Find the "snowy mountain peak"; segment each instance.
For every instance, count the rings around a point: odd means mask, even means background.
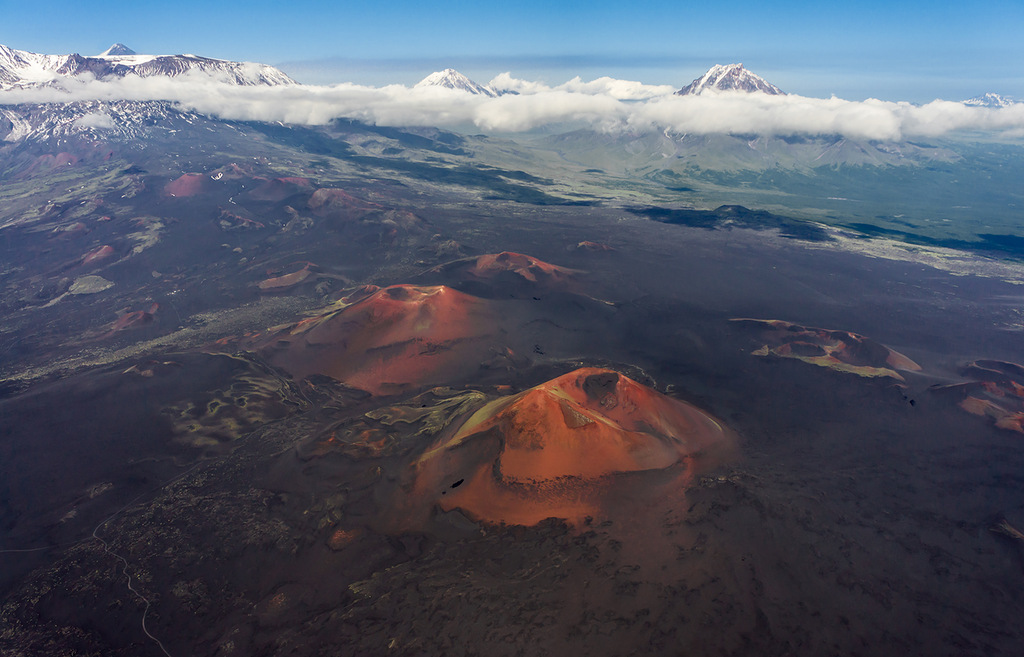
[[[1017,101],[1012,98],[989,92],[982,95],[978,96],[962,101],[963,104],[971,106],[995,108],[1007,107],[1018,104],[1023,101]]]
[[[490,88],[479,84],[452,68],[448,68],[431,74],[416,84],[414,88],[440,87],[468,92],[477,95],[481,95],[489,97],[500,95]]]
[[[115,44],[103,56],[85,57],[77,54],[61,55],[46,55],[17,50],[0,45],[0,90],[21,88],[62,87],[65,82],[78,79],[108,80],[135,77],[175,77],[185,74],[207,77],[214,81],[243,86],[272,86],[295,83],[285,73],[273,67],[255,63],[238,62],[186,55],[162,55],[112,54],[116,51],[133,52],[120,44]]]
[[[137,55],[138,53],[121,43],[115,43],[102,53],[97,56],[100,57],[129,56]]]
[[[779,88],[744,68],[742,63],[737,64],[721,65],[712,66],[706,73],[676,93],[678,95],[698,95],[708,92],[732,91],[757,92],[772,95],[786,95]]]

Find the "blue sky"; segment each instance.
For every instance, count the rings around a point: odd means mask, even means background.
[[[116,0],[41,0],[34,2],[0,0],[0,44],[35,52],[95,54],[118,40],[143,53],[193,53],[228,59],[258,61],[278,65],[302,82],[412,83],[439,68],[453,66],[482,82],[507,69],[517,77],[559,83],[577,74],[589,79],[603,75],[683,86],[713,64],[739,62],[788,91],[805,95],[926,101],[939,97],[957,99],[989,90],[1024,98],[1024,2],[997,0],[981,3],[934,1],[759,2],[731,1],[693,3],[682,1],[629,2],[530,0],[495,3],[467,2],[266,1],[186,0],[158,3]]]

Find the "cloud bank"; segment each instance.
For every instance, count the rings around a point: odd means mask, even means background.
[[[604,95],[620,100],[640,100],[671,95],[678,89],[669,85],[649,85],[636,81],[620,80],[608,77],[601,77],[587,83],[578,76],[556,87],[551,87],[538,82],[516,79],[508,72],[504,72],[492,79],[488,85],[493,89],[503,92],[512,92],[518,94],[539,94],[554,91],[560,91],[590,95]]]
[[[1024,136],[1024,104],[1001,108],[970,107],[957,102],[937,100],[924,105],[876,100],[855,101],[733,92],[684,97],[672,95],[674,88],[602,77],[588,82],[577,78],[553,87],[512,77],[505,72],[490,82],[493,88],[513,92],[494,99],[442,88],[413,88],[397,85],[374,87],[346,83],[330,86],[301,85],[246,87],[218,83],[200,74],[166,78],[127,78],[111,81],[65,79],[48,88],[0,91],[0,105],[28,103],[65,103],[73,101],[155,100],[171,102],[180,108],[227,119],[321,125],[342,117],[384,126],[414,126],[468,129],[492,133],[522,132],[553,125],[611,132],[669,131],[680,134],[841,135],[850,138],[892,141],[978,130],[1015,139]],[[113,126],[97,115],[82,124],[105,128]]]

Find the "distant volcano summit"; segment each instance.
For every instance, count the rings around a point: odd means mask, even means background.
[[[121,43],[115,43],[102,53],[96,56],[99,57],[108,57],[131,56],[137,55],[138,53],[125,45]]]
[[[700,95],[709,91],[717,92],[722,91],[742,91],[750,93],[763,93],[771,95],[786,95],[782,90],[755,74],[749,71],[741,64],[715,65],[704,74],[676,93],[676,95]]]
[[[415,85],[416,88],[435,87],[440,87],[468,92],[477,95],[481,95],[489,97],[495,97],[500,95],[490,88],[479,84],[452,68],[448,68],[431,74]]]

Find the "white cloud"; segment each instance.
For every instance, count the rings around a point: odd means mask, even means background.
[[[473,127],[484,132],[518,132],[556,124],[585,126],[604,131],[666,129],[680,133],[721,133],[778,135],[827,134],[886,141],[918,137],[936,137],[960,131],[984,131],[1016,138],[1024,133],[1024,104],[995,109],[937,100],[922,106],[869,99],[864,101],[755,94],[725,93],[683,97],[671,95],[672,88],[606,78],[586,82],[576,78],[555,87],[517,79],[505,72],[490,82],[493,87],[518,93],[491,98],[441,88],[375,87],[347,84],[330,86],[292,85],[273,87],[243,87],[212,82],[201,74],[183,75],[172,79],[156,77],[82,82],[64,79],[61,87],[0,92],[0,104],[63,102],[71,100],[162,100],[176,103],[179,107],[229,119],[269,121],[314,125],[345,117],[382,125],[401,126]],[[99,128],[111,127],[105,114],[81,117],[82,125]]]
[[[512,92],[520,94],[535,94],[550,91],[551,87],[539,82],[523,80],[512,77],[511,72],[503,72],[494,77],[487,85],[493,89],[505,92]]]
[[[536,94],[553,91],[562,91],[590,95],[604,95],[620,100],[641,100],[670,95],[678,89],[669,85],[648,85],[637,81],[621,80],[603,76],[587,83],[578,76],[560,85],[553,87],[536,82],[513,78],[510,72],[503,72],[489,82],[491,88],[502,91],[509,91],[520,94]]]
[[[76,120],[74,123],[76,127],[98,129],[112,129],[116,127],[114,120],[108,114],[101,112],[95,112],[86,114]]]
[[[682,133],[733,133],[775,135],[808,134],[812,135],[839,134],[847,137],[889,141],[908,137],[901,114],[908,118],[914,116],[913,112],[907,113],[911,106],[872,100],[853,102],[836,98],[820,99],[789,95],[779,96],[735,92],[694,96],[673,96],[653,100],[635,108],[628,119],[634,128],[665,128]]]
[[[589,95],[555,90],[529,95],[507,95],[476,104],[473,114],[473,123],[483,131],[500,132],[519,132],[557,123],[584,124],[601,130],[612,131],[622,126],[627,106],[616,99],[607,96]]]
[[[555,88],[562,90],[577,93],[597,95],[606,95],[621,100],[641,100],[672,95],[678,88],[667,85],[647,85],[637,81],[621,80],[608,77],[602,77],[586,83],[578,76]]]

